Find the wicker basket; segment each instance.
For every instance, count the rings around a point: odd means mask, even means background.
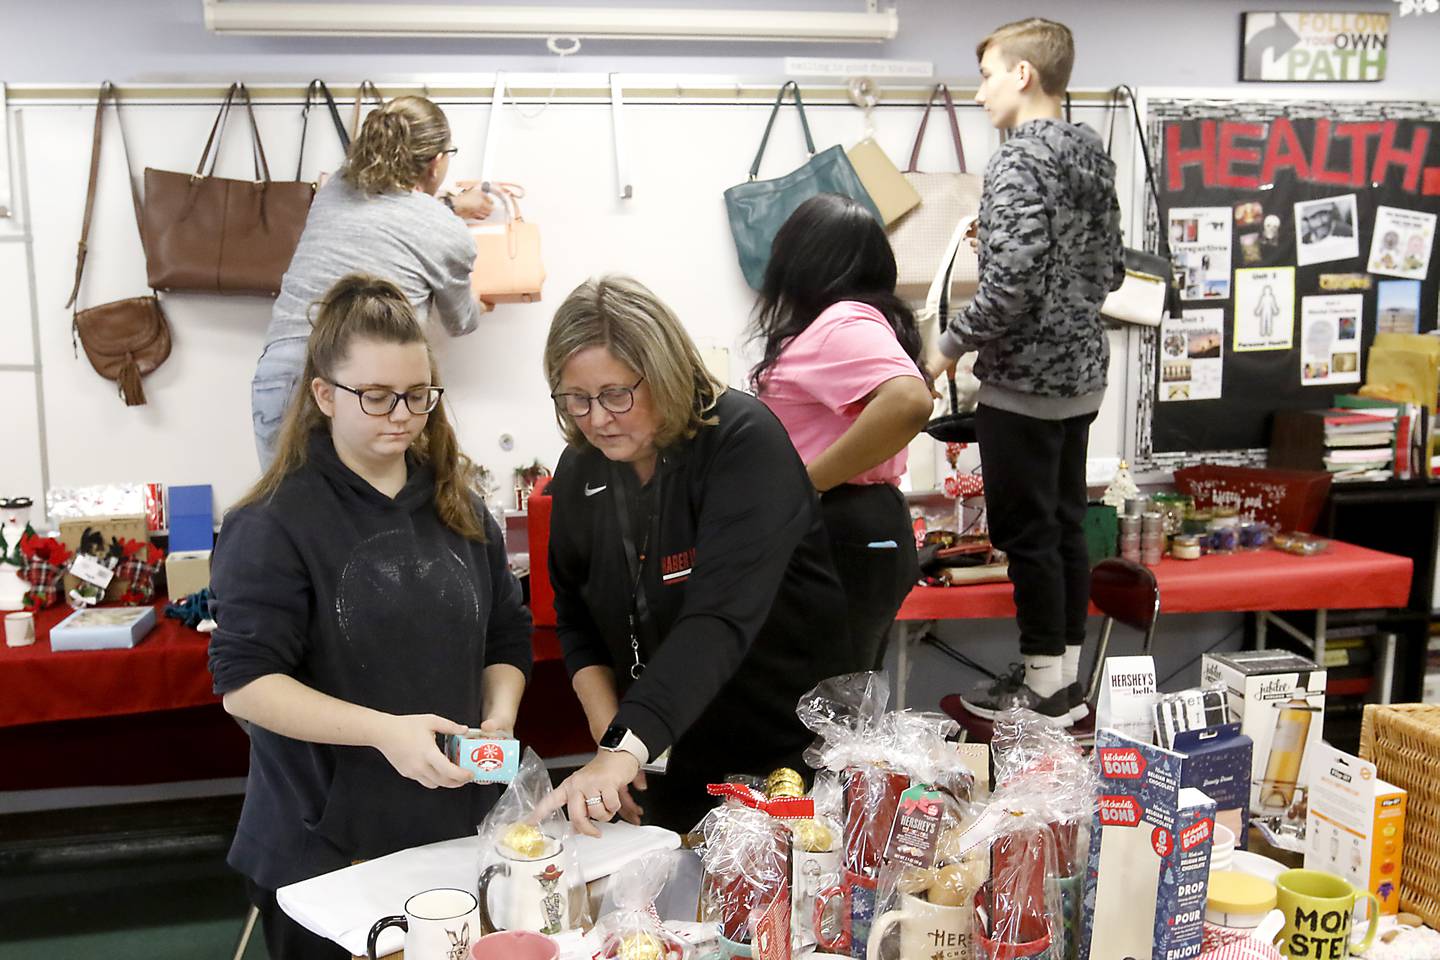
[[[1401,907],[1418,915],[1431,927],[1440,926],[1440,705],[1425,704],[1385,705],[1365,705],[1361,735],[1360,756],[1375,763],[1379,777],[1408,791],[1401,877]]]

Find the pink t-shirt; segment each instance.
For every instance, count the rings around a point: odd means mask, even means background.
[[[856,301],[841,301],[825,309],[809,326],[786,345],[766,375],[760,398],[781,420],[802,460],[808,465],[847,431],[862,411],[864,398],[883,383],[902,375],[923,379],[914,361],[907,356],[886,319],[876,308]],[[897,483],[906,468],[907,451],[903,449],[892,458],[847,481],[854,484]]]

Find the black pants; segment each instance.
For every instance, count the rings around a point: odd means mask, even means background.
[[[1089,427],[1097,415],[1089,414],[1059,421],[1043,420],[982,405],[977,408],[975,423],[981,455],[988,523],[994,545],[1007,552],[1023,655],[1062,655],[1066,646],[1084,641],[1088,606],[1090,570],[1083,524],[1087,503],[1085,475]]]
[[[267,952],[270,960],[351,960],[349,952],[332,941],[315,935],[285,913],[278,905],[275,891],[263,889],[246,876],[245,881],[247,893],[251,901],[259,910]]]
[[[821,497],[822,513],[831,544],[835,565],[845,595],[854,659],[848,666],[850,673],[883,669],[889,630],[903,601],[920,576],[910,511],[902,493],[890,484],[844,485],[827,490]]]

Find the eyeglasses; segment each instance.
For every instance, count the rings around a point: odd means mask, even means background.
[[[436,156],[448,156],[452,157],[458,154],[458,147],[453,146],[440,151]]]
[[[630,411],[634,404],[634,391],[644,379],[643,375],[632,386],[624,387],[620,386],[608,387],[593,396],[581,393],[570,393],[564,392],[551,395],[558,408],[575,418],[582,418],[590,413],[592,401],[598,401],[605,410],[612,414],[623,414]]]
[[[362,390],[328,380],[333,386],[356,395],[363,413],[372,416],[388,416],[403,398],[409,412],[417,416],[428,414],[437,407],[445,388],[436,387],[421,387],[402,392],[397,392],[381,388],[370,388]]]

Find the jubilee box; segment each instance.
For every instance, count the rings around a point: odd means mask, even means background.
[[[1240,731],[1253,741],[1250,798],[1251,813],[1303,817],[1306,754],[1322,739],[1325,698],[1326,672],[1309,659],[1283,650],[1258,650],[1204,655],[1202,662],[1202,684],[1224,683],[1227,693],[1228,721],[1240,723]]]

